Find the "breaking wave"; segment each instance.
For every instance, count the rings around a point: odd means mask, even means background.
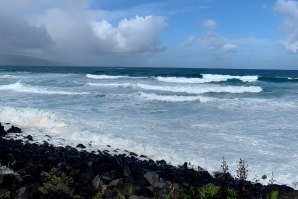
[[[187,86],[161,86],[142,84],[137,84],[137,88],[138,87],[145,90],[153,90],[157,91],[174,92],[186,93],[195,94],[200,94],[212,92],[213,93],[247,93],[245,92],[252,93],[258,93],[262,92],[262,88],[258,86],[207,86],[203,87]]]
[[[54,113],[41,110],[32,108],[20,108],[4,107],[0,107],[0,121],[7,123],[10,123],[20,127],[30,128],[34,128],[51,129],[64,128],[66,125],[62,122],[57,117]]]
[[[177,77],[163,77],[159,76],[155,78],[159,81],[160,81],[172,83],[203,83],[218,82],[229,81],[227,80],[237,79],[243,82],[253,82],[258,80],[258,76],[235,76],[227,75],[209,74],[202,74],[202,78],[195,78]]]
[[[169,86],[153,85],[137,83],[136,84],[128,83],[89,83],[87,84],[91,86],[108,87],[137,88],[145,90],[160,91],[169,92],[188,93],[193,94],[214,93],[259,93],[263,91],[262,87],[256,86],[222,86],[216,85],[199,87],[197,86]]]
[[[164,95],[150,94],[141,92],[137,93],[142,97],[148,100],[158,101],[171,102],[188,102],[195,101],[206,102],[212,100],[212,98],[201,96],[188,96],[170,95]]]
[[[44,88],[38,87],[34,87],[29,85],[23,84],[22,83],[18,81],[18,82],[12,84],[6,85],[2,85],[0,86],[0,90],[9,90],[17,92],[26,93],[41,94],[45,94],[52,95],[50,94],[67,95],[86,95],[90,93],[86,92],[75,92],[61,91],[57,91],[49,90]]]
[[[89,86],[93,86],[106,87],[124,87],[126,88],[133,87],[133,84],[127,83],[88,83]]]
[[[129,76],[116,76],[102,75],[97,75],[87,74],[86,77],[92,79],[110,79],[125,78]]]
[[[0,78],[7,79],[14,79],[19,77],[12,75],[11,75],[0,75]]]

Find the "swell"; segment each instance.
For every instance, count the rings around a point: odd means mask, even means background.
[[[206,102],[212,100],[212,98],[201,96],[191,96],[173,95],[159,95],[151,93],[150,94],[142,92],[138,92],[139,96],[145,99],[155,101],[173,102],[190,102],[195,101]]]
[[[12,84],[6,85],[2,85],[0,86],[0,90],[8,90],[23,93],[41,94],[48,95],[86,95],[90,93],[86,92],[77,92],[61,91],[57,91],[51,90],[41,87],[36,87],[24,84],[23,84],[19,81],[17,82]]]
[[[193,94],[214,93],[247,93],[245,92],[252,93],[259,93],[263,91],[261,87],[257,86],[229,86],[211,85],[199,87],[197,86],[168,86],[154,85],[138,83],[134,84],[130,83],[89,83],[87,84],[91,86],[108,87],[116,87],[133,88],[137,88],[145,90],[160,91],[168,92],[185,93]]]
[[[159,76],[155,78],[159,81],[160,81],[172,83],[203,83],[218,82],[222,82],[235,79],[244,82],[253,82],[258,80],[258,76],[235,76],[229,75],[211,74],[201,74],[201,76],[200,78],[196,78],[178,77],[163,77]]]

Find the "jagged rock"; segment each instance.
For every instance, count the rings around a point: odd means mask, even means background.
[[[143,155],[139,156],[142,158],[149,158],[147,156]]]
[[[109,183],[108,187],[116,187],[120,186],[124,184],[123,181],[123,179],[117,179],[113,180],[113,181]]]
[[[151,185],[155,183],[159,182],[159,175],[157,173],[153,172],[147,172],[144,176],[144,177],[149,183]]]
[[[45,180],[46,179],[51,175],[47,172],[43,171],[41,171],[41,175],[40,173],[41,178]]]
[[[22,130],[19,128],[12,125],[7,131],[9,133],[22,133]]]
[[[92,181],[92,184],[94,188],[94,189],[98,190],[99,188],[100,187],[104,184],[99,175],[97,175],[97,177],[96,175]]]
[[[16,181],[17,182],[21,182],[22,180],[21,176],[17,173],[15,172],[11,169],[5,166],[0,166],[0,186],[3,186],[4,187],[11,184],[12,183]]]
[[[137,191],[140,189],[132,184],[128,183],[129,184],[125,184],[122,186],[121,193],[127,197],[131,196],[132,195]]]
[[[165,160],[158,160],[160,161],[156,161],[156,163],[162,165],[166,165],[167,164]]]
[[[132,152],[130,152],[129,155],[137,157],[138,155],[136,153]]]
[[[119,194],[118,190],[115,188],[111,189],[108,189],[105,194],[105,199],[114,199],[119,198],[120,192]]]
[[[31,135],[27,135],[29,136],[24,137],[30,141],[33,141],[33,137]]]
[[[154,193],[153,190],[147,187],[143,188],[142,188],[136,191],[136,195],[140,196],[149,197],[149,198],[154,197]]]
[[[79,144],[75,147],[77,148],[81,148],[82,149],[86,148],[83,144]]]
[[[7,133],[4,128],[4,126],[2,126],[1,122],[0,125],[0,137],[2,137],[6,135]]]
[[[26,199],[37,198],[39,193],[38,194],[38,190],[39,184],[35,184],[37,183],[33,184],[30,184],[26,186],[24,186],[20,188],[16,191],[16,194],[15,199]]]

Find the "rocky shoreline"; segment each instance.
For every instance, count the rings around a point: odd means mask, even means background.
[[[75,148],[67,146],[65,147],[56,147],[44,141],[42,145],[31,143],[25,141],[10,139],[5,136],[9,133],[21,133],[22,129],[12,126],[7,132],[0,123],[0,198],[29,198],[86,198],[99,199],[104,198],[135,199],[158,198],[172,199],[213,198],[278,198],[293,199],[298,198],[298,192],[288,186],[271,184],[266,186],[259,183],[254,183],[232,177],[227,171],[223,162],[223,172],[212,175],[205,170],[200,168],[194,169],[189,167],[187,163],[178,167],[167,164],[164,160],[158,161],[154,161],[150,159],[140,159],[133,152],[129,155],[123,154],[112,155],[106,151],[88,152],[84,150],[78,150],[77,148],[83,149],[84,145],[80,144]],[[32,140],[32,136],[26,136],[27,141]]]

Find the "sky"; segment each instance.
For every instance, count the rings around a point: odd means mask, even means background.
[[[283,69],[298,69],[298,0],[292,0],[153,0],[0,0],[0,65],[57,65],[80,66],[118,66],[141,67],[173,67],[224,68]]]

